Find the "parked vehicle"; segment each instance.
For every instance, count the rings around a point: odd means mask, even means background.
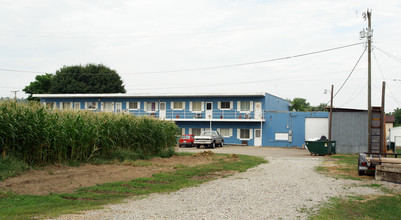
[[[194,144],[194,135],[190,134],[183,134],[185,135],[181,135],[178,141],[179,147],[192,147]]]
[[[224,137],[221,135],[216,131],[203,131],[200,136],[195,136],[195,138],[194,145],[198,148],[200,148],[202,145],[207,146],[214,148],[217,146],[218,146],[222,147],[224,144]]]

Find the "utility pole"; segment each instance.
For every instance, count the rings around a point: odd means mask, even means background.
[[[367,11],[368,27],[367,31],[368,49],[368,152],[371,152],[371,135],[372,129],[371,131],[372,115],[371,96],[371,40],[372,36],[371,21],[371,10],[370,12],[368,8]]]
[[[367,27],[365,32],[363,29],[360,33],[360,37],[363,38],[367,37],[368,57],[368,152],[371,152],[371,130],[372,115],[371,96],[371,40],[373,35],[373,31],[371,28],[371,10],[367,9],[367,13],[363,13],[363,16],[366,21],[367,18],[368,22],[368,29]]]
[[[19,93],[19,90],[15,90],[10,92],[14,93],[14,101],[18,100],[17,99],[17,95],[16,95],[18,91]]]
[[[331,88],[331,102],[330,106],[329,121],[329,141],[331,141],[332,135],[331,136],[332,132],[332,117],[333,101],[333,95],[334,85],[332,85]]]

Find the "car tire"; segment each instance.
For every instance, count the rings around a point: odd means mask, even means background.
[[[200,147],[200,145],[196,145],[196,148],[199,149]]]
[[[179,145],[180,148],[184,147],[182,146],[184,145]]]
[[[214,141],[211,145],[212,148],[215,148],[216,147],[216,143]]]
[[[223,147],[224,145],[224,141],[222,141],[220,145],[220,147]]]

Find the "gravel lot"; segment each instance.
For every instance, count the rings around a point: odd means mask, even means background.
[[[359,187],[361,181],[356,181],[330,178],[315,172],[314,167],[319,165],[323,159],[322,157],[312,157],[307,150],[275,148],[245,147],[225,147],[213,149],[214,153],[232,153],[262,156],[269,160],[269,164],[263,164],[244,173],[240,173],[229,177],[208,182],[197,187],[186,188],[170,194],[154,194],[142,199],[127,199],[126,203],[106,206],[103,210],[88,211],[80,215],[65,215],[59,219],[305,219],[309,213],[331,197],[336,196],[371,194],[381,194],[379,189],[368,187]],[[193,152],[199,152],[205,149],[183,148],[176,151]],[[393,187],[401,187],[393,183]]]

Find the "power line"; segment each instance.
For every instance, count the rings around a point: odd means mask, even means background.
[[[341,90],[348,80],[352,74],[359,63],[361,59],[366,51],[367,48],[365,46],[365,48],[358,60],[352,69],[350,73],[347,78],[346,78],[344,82],[339,89],[334,95],[333,98],[336,97],[336,96]],[[327,104],[331,101],[329,101],[325,104]]]
[[[382,76],[384,81],[386,81],[386,80],[383,73],[380,65],[378,61],[374,51],[373,50],[373,54],[377,65],[380,72]],[[398,100],[397,100],[392,92],[392,90],[391,90],[389,85],[387,85],[387,89],[388,89],[392,97],[397,104],[400,105],[400,101],[399,103]]]
[[[183,72],[197,71],[204,70],[216,69],[227,68],[242,66],[251,65],[271,62],[277,61],[284,60],[301,57],[304,56],[312,55],[325,52],[341,49],[358,45],[362,44],[364,43],[355,43],[353,44],[337,47],[312,52],[304,53],[296,55],[277,58],[251,62],[241,63],[226,65],[199,68],[185,69],[170,70],[160,71],[137,72],[131,73],[123,73],[126,74],[151,74],[162,73]]]
[[[299,54],[290,56],[283,57],[271,59],[256,61],[251,62],[241,63],[226,65],[207,67],[199,68],[181,69],[173,70],[155,71],[139,72],[133,72],[131,73],[123,72],[119,74],[134,75],[152,74],[167,73],[187,72],[205,70],[215,69],[228,68],[242,66],[258,64],[263,63],[273,62],[277,61],[290,59],[295,58],[312,55],[327,52],[337,50],[362,44],[364,43],[353,43],[355,44],[351,44],[332,48],[316,51]],[[4,68],[0,68],[0,71],[18,72],[29,73],[49,73],[53,74],[55,73],[39,71],[25,70],[8,69]]]
[[[395,60],[396,60],[396,61],[401,63],[401,59],[397,57],[394,55],[393,55],[390,53],[381,49],[376,46],[373,47],[375,48],[384,54]]]

